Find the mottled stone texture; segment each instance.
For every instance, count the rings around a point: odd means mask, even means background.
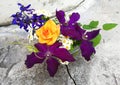
[[[27,43],[28,42],[27,37],[27,33],[26,33],[22,30],[18,29],[20,28],[16,26],[10,26],[6,27],[0,27],[0,85],[73,85],[72,81],[69,77],[66,71],[65,66],[60,66],[58,71],[54,78],[51,78],[48,73],[46,69],[46,64],[35,65],[32,69],[27,69],[25,65],[24,66],[24,62],[26,58],[26,54],[29,54],[24,45],[19,44],[15,44],[15,42]],[[119,46],[120,40],[120,27],[119,25],[114,29],[110,31],[106,32],[105,33],[102,29],[101,32],[103,38],[100,45],[96,47],[96,49],[97,53],[92,57],[91,61],[87,62],[82,58],[78,55],[80,54],[76,55],[76,62],[69,64],[69,68],[70,72],[78,85],[120,85],[120,44]],[[90,20],[99,20],[100,22],[100,29],[102,24],[106,22],[114,22],[119,24],[120,23],[120,19],[119,12],[120,4],[119,0],[91,0],[91,2],[86,2],[89,0],[86,0],[83,4],[74,9],[70,10],[70,12],[75,11],[80,12],[81,8],[85,6],[85,7],[89,7],[89,10],[88,8],[84,9],[81,13],[81,20],[79,20],[83,23],[89,23]],[[34,4],[33,6],[39,7],[39,5],[35,5],[36,3],[41,1],[41,2],[45,4],[46,5],[44,6],[49,7],[49,5],[53,4],[55,5],[53,10],[51,6],[51,8],[47,9],[53,12],[56,8],[56,6],[60,6],[54,4],[59,2],[65,4],[61,6],[64,9],[69,9],[69,6],[75,6],[78,3],[74,2],[80,0],[76,0],[73,2],[76,3],[76,4],[72,4],[73,0],[69,5],[66,1],[67,5],[63,2],[60,2],[60,0],[44,0],[46,1],[40,0],[33,0],[35,1],[29,0]],[[0,14],[8,14],[7,13],[7,11],[3,13],[2,13],[3,9],[7,9],[5,3],[3,7],[4,8],[0,8]],[[25,4],[29,3],[27,2],[29,1],[26,2],[22,0],[19,1],[26,3]],[[93,1],[95,1],[94,4],[89,4]],[[16,1],[11,4],[16,5]],[[10,11],[11,13],[13,12],[8,9],[8,13]],[[90,6],[88,6],[84,4],[88,4]],[[50,4],[47,6],[46,3],[48,4],[49,3]],[[13,1],[9,1],[10,3]],[[5,2],[4,0],[2,3]]]
[[[21,3],[26,6],[26,5],[31,4],[31,7],[37,10],[46,10],[52,14],[53,15],[55,15],[55,11],[58,10],[62,9],[68,12],[70,12],[76,9],[78,9],[78,7],[80,7],[79,12],[83,12],[87,10],[91,5],[93,5],[95,0],[88,0],[90,1],[86,0],[87,1],[83,0],[76,0],[67,2],[69,1],[67,0],[62,1],[60,0],[28,0],[30,1],[26,0],[13,0],[9,1],[7,0],[3,0],[0,4],[0,20],[1,18],[0,22],[0,26],[5,25],[11,24],[10,23],[11,19],[10,17],[13,13],[17,12],[19,7],[18,7],[17,3]],[[84,1],[84,5],[83,3]]]

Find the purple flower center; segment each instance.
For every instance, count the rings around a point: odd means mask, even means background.
[[[83,34],[82,37],[83,40],[87,40],[88,38],[89,37],[85,34]]]
[[[68,23],[64,23],[64,26],[68,26]]]
[[[45,54],[46,57],[51,57],[52,55],[53,54],[49,51],[48,50]]]

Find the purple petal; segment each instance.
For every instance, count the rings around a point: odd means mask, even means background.
[[[80,46],[81,52],[83,57],[88,61],[89,61],[92,54],[95,53],[95,50],[92,44],[92,42],[86,41],[85,40],[83,41],[82,42]]]
[[[53,58],[49,58],[47,61],[47,69],[49,73],[50,76],[53,77],[54,77],[54,76],[57,71],[59,64],[57,60]]]
[[[56,16],[60,23],[63,24],[65,23],[65,15],[64,11],[61,10],[57,11],[56,9]]]
[[[19,6],[24,6],[20,3],[18,3]]]
[[[64,36],[69,36],[71,38],[76,40],[81,40],[82,39],[82,36],[84,33],[86,31],[80,28],[80,26],[78,24],[72,25],[72,27],[70,26],[70,27],[68,26],[69,27],[61,26],[61,32]],[[70,27],[71,27],[71,28]]]
[[[72,16],[71,14],[70,19],[68,23],[71,24],[75,23],[79,20],[80,16],[79,13],[72,13]]]
[[[85,32],[84,28],[83,30],[77,23],[73,26],[75,26],[76,33],[77,31],[79,35],[76,37],[76,40],[79,40],[77,39],[82,40],[82,37]]]
[[[35,46],[38,50],[43,52],[47,51],[47,47],[48,49],[47,45],[38,43],[36,43]]]
[[[63,44],[59,42],[57,42],[55,43],[49,47],[49,49],[52,53],[55,49],[57,49]]]
[[[27,9],[32,5],[30,4],[25,7]]]
[[[27,54],[27,58],[25,62],[25,63],[27,67],[27,68],[31,68],[34,64],[41,63],[44,61],[44,58],[41,58],[35,55],[34,51],[32,54],[28,55]]]
[[[75,60],[72,55],[71,55],[67,49],[63,48],[59,48],[54,50],[53,55],[60,59],[64,62],[65,61],[71,62],[75,61]]]
[[[36,57],[40,59],[44,59],[46,57],[45,54],[47,52],[43,52],[39,51],[41,52],[34,53]]]
[[[90,40],[96,37],[99,33],[100,29],[96,30],[90,32],[88,32],[85,34],[89,37],[86,39]]]
[[[75,24],[75,28],[77,32],[78,31],[81,38],[82,36],[85,32],[85,30],[81,28],[78,24]]]
[[[67,30],[68,29],[64,30],[65,33],[63,33],[67,36],[68,36],[73,39],[78,40],[80,39],[79,32],[75,29],[69,29]],[[67,32],[65,32],[65,31],[66,31]]]

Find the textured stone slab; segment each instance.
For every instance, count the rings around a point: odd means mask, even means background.
[[[29,70],[25,68],[24,62],[26,58],[26,54],[30,54],[29,53],[23,45],[16,45],[11,43],[17,41],[26,43],[27,42],[28,42],[26,38],[27,34],[22,30],[18,29],[20,28],[16,26],[9,26],[7,27],[0,27],[0,85],[73,85],[73,82],[72,82],[67,74],[66,70],[64,66],[60,66],[58,71],[54,78],[49,77],[49,74],[47,73],[46,66],[45,64],[37,65],[30,69]],[[78,85],[120,85],[120,44],[119,46],[120,40],[120,35],[119,37],[120,31],[120,27],[118,24],[117,28],[107,32],[101,31],[101,33],[103,36],[103,38],[100,45],[96,47],[97,52],[90,62],[86,62],[78,55],[76,58],[76,62],[69,64],[70,71],[75,80],[77,84]],[[119,10],[120,6],[120,2],[117,0],[111,1],[113,0],[100,0],[98,1],[96,0],[95,4],[91,7],[89,9],[85,9],[88,11],[81,12],[81,17],[80,21],[83,23],[87,23],[91,20],[97,20],[102,21],[99,23],[103,24],[105,22],[115,22],[119,24],[120,22]],[[79,9],[72,10],[74,11],[78,11],[81,9],[77,8]],[[56,0],[52,0],[50,1],[54,1]],[[40,0],[43,2],[45,1]]]
[[[87,1],[83,0],[72,0],[68,2],[68,0],[60,1],[62,0],[28,0],[30,1],[26,0],[13,0],[11,1],[7,0],[3,0],[0,4],[0,20],[1,18],[0,22],[0,26],[3,25],[11,24],[10,23],[11,19],[10,16],[14,13],[18,11],[18,8],[17,3],[23,3],[21,4],[26,5],[30,4],[32,5],[31,7],[37,10],[43,10],[43,9],[48,11],[52,14],[54,15],[54,14],[56,10],[57,9],[62,9],[66,11],[70,11],[69,12],[71,11],[79,8],[79,12],[83,12],[87,10],[87,9],[93,5],[95,0],[88,0],[90,1],[86,0]]]

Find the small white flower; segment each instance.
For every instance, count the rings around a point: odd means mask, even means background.
[[[29,39],[29,43],[35,39],[39,39],[38,38],[34,32],[34,36],[33,33],[33,28],[29,28],[28,34],[27,38]]]
[[[67,36],[60,35],[58,39],[62,44],[61,48],[67,48],[65,49],[70,50],[72,43],[73,45],[73,40],[72,40]]]
[[[60,63],[64,65],[68,65],[70,63],[67,61],[62,62],[62,60],[59,60]]]

